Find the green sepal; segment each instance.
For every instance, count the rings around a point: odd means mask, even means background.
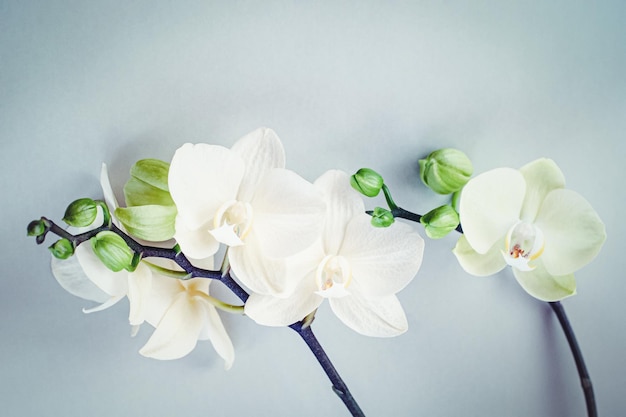
[[[63,260],[67,259],[73,255],[75,250],[73,244],[66,238],[62,238],[57,241],[52,245],[48,248],[54,257]]]
[[[160,205],[169,206],[174,204],[169,191],[168,182],[169,164],[163,161],[152,159],[143,159],[135,163],[130,171],[131,176],[124,187],[124,195],[127,206]]]
[[[453,207],[449,205],[443,205],[426,213],[420,220],[421,224],[424,226],[427,236],[432,239],[438,239],[442,238],[458,227],[459,223],[459,215]]]
[[[119,208],[115,209],[115,216],[124,226],[129,233],[138,238],[150,241],[164,241],[170,239],[174,236],[175,228],[175,222],[177,211],[176,207],[172,205],[168,206],[156,205],[144,205],[135,207]]]
[[[128,245],[121,236],[111,231],[102,231],[94,237],[90,239],[93,251],[96,255],[103,263],[107,268],[114,272],[118,272],[124,269],[133,272],[137,265],[134,263],[135,253]]]

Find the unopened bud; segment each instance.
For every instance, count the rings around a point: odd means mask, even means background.
[[[353,175],[351,177],[350,181],[351,185],[355,190],[368,197],[374,197],[378,195],[384,183],[382,176],[373,170],[368,168],[361,168]]]
[[[102,231],[90,240],[94,252],[107,268],[115,272],[118,272],[124,269],[131,272],[135,270],[137,263],[134,259],[134,252],[127,244],[121,236],[111,231]]]
[[[444,205],[432,210],[424,215],[420,220],[421,224],[424,226],[427,236],[433,239],[437,239],[442,238],[452,231],[456,229],[459,224],[459,215],[451,205]]]
[[[68,258],[74,254],[74,247],[72,243],[66,238],[62,238],[49,247],[49,249],[53,256],[59,259],[64,260]]]
[[[395,220],[393,214],[388,210],[380,207],[376,207],[372,213],[371,224],[375,227],[388,227],[393,224]]]
[[[473,172],[473,167],[471,162],[467,156],[460,150],[449,148],[434,151],[424,159],[419,160],[420,172],[420,177],[423,183],[434,191],[440,194],[450,194],[459,190],[467,183]]]
[[[131,177],[124,186],[124,196],[128,207],[137,206],[151,205],[172,206],[174,203],[169,192],[168,181],[169,163],[155,159],[144,159],[136,162],[130,170]]]
[[[40,219],[41,220],[35,220],[29,223],[27,227],[27,236],[33,236],[37,237],[41,236],[45,234],[47,230],[46,224],[45,224],[44,220]]]
[[[97,214],[97,203],[93,200],[89,198],[82,198],[72,202],[67,208],[63,220],[66,223],[71,226],[78,227],[85,227],[90,225],[95,221]]]

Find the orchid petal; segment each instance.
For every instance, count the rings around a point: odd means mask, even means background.
[[[549,193],[546,197],[534,223],[543,233],[545,237],[545,248],[541,259],[545,265],[546,270],[553,275],[567,275],[579,269],[593,260],[600,250],[606,238],[605,226],[587,200],[574,191],[563,189],[558,189]]]
[[[316,188],[322,192],[324,200],[326,204],[326,215],[322,239],[326,253],[331,254],[337,254],[344,238],[346,227],[350,220],[357,215],[365,212],[365,208],[362,200],[360,196],[350,185],[350,177],[344,172],[336,170],[330,170],[325,173],[316,180],[314,184]]]
[[[166,312],[171,305],[173,300],[177,295],[186,290],[181,280],[174,279],[157,274],[153,274],[152,278],[151,289],[149,297],[149,302],[145,305],[144,316],[146,322],[147,322],[156,328]]]
[[[315,293],[316,289],[315,279],[313,274],[309,274],[307,277],[300,281],[299,285],[289,297],[285,298],[280,298],[269,295],[263,295],[254,293],[250,295],[245,305],[245,314],[259,324],[269,326],[287,326],[302,319],[317,308],[322,303],[323,298]]]
[[[293,172],[283,169],[274,169],[266,174],[263,180],[259,182],[255,195],[251,203],[254,210],[254,222],[251,233],[256,235],[263,249],[264,255],[273,258],[278,258],[292,255],[311,245],[319,236],[321,229],[325,206],[319,193],[314,186]]]
[[[561,171],[554,161],[545,158],[541,158],[530,163],[521,168],[520,170],[526,182],[526,193],[521,213],[521,220],[532,223],[537,215],[543,201],[548,193],[556,189],[560,189],[565,187],[565,180]]]
[[[206,319],[205,324],[208,328],[208,332],[210,337],[210,341],[215,350],[225,361],[225,369],[227,370],[231,368],[235,357],[234,348],[231,340],[215,308],[209,304],[205,302],[204,305],[206,313]]]
[[[52,256],[51,265],[52,273],[61,287],[71,294],[78,297],[100,303],[104,302],[111,297],[103,291],[92,282],[87,276],[83,270],[77,258],[74,256],[62,261]]]
[[[486,276],[494,274],[503,269],[507,264],[502,255],[501,250],[504,246],[504,238],[497,242],[484,254],[480,254],[471,247],[463,234],[458,240],[453,252],[462,268],[471,275],[480,276]]]
[[[285,154],[283,146],[280,140],[274,131],[268,128],[259,128],[247,134],[241,138],[232,146],[231,150],[240,155],[245,164],[246,168],[237,197],[239,201],[249,202],[252,199],[256,186],[266,173],[273,168],[285,168]]]
[[[244,162],[239,155],[224,147],[204,144],[193,145],[188,143],[179,148],[176,152],[172,160],[169,171],[168,181],[170,193],[177,207],[179,215],[186,225],[187,229],[195,230],[204,225],[215,213],[224,202],[234,199],[236,195],[245,170]]]
[[[151,292],[152,282],[152,273],[148,266],[142,263],[140,263],[134,272],[129,273],[128,282],[128,297],[130,306],[129,321],[131,325],[139,325],[145,321],[146,307],[149,302],[149,296]]]
[[[286,265],[284,259],[273,259],[263,256],[261,244],[256,239],[252,233],[245,245],[241,246],[230,247],[228,251],[228,255],[231,268],[239,280],[252,291],[257,293],[264,294],[278,295],[285,292],[288,284],[286,282],[289,277],[286,272]]]
[[[383,337],[390,337],[399,335],[405,332],[408,328],[408,323],[403,309],[399,301],[395,295],[379,297],[367,298],[355,295],[346,297],[329,299],[330,305],[333,311],[342,322],[357,332],[366,336]]]
[[[209,232],[209,226],[208,222],[204,226],[197,229],[189,229],[179,214],[175,220],[175,227],[176,231],[174,237],[184,253],[188,256],[193,258],[200,259],[206,258],[215,254],[219,248],[219,243]]]
[[[115,217],[123,224],[127,231],[135,237],[149,241],[163,241],[171,239],[174,235],[175,231],[175,220],[177,216],[177,210],[175,206],[147,205],[133,207],[119,208],[115,210]]]
[[[514,274],[518,282],[524,289],[528,293],[532,296],[543,301],[559,301],[576,293],[576,282],[573,274],[567,274],[559,276],[555,276],[548,273],[542,262],[537,262],[536,268],[531,271],[521,271],[517,269],[513,269]]]
[[[107,165],[103,162],[101,169],[100,178],[100,182],[106,204],[111,212],[114,212],[119,205],[112,189],[108,173]]]
[[[352,269],[353,279],[359,283],[359,287],[366,296],[381,296],[395,294],[406,286],[417,273],[422,261],[424,246],[424,242],[418,233],[405,223],[396,222],[387,228],[376,228],[371,225],[369,215],[362,213],[352,219],[347,226],[344,240],[340,249],[339,254],[348,260]]]
[[[197,343],[199,334],[204,322],[205,307],[194,298],[190,298],[186,292],[182,292],[176,296],[158,324],[153,334],[146,344],[142,347],[139,353],[144,356],[156,359],[165,360],[177,359],[186,355],[194,349]]]
[[[111,307],[124,298],[124,295],[117,295],[109,298],[108,300],[101,304],[95,307],[87,309],[83,307],[83,313],[88,314],[96,312],[102,311]]]
[[[113,272],[106,267],[95,254],[89,245],[81,245],[76,248],[75,254],[83,270],[89,279],[104,292],[112,296],[126,296],[128,289],[127,271]]]
[[[470,180],[463,190],[461,196],[459,210],[460,218],[467,241],[476,252],[484,254],[499,240],[504,236],[512,225],[518,221],[526,189],[524,178],[519,171],[508,168],[499,168],[484,173]]]

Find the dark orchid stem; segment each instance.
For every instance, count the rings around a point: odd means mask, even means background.
[[[352,395],[336,369],[335,368],[329,358],[312,331],[310,325],[303,325],[302,321],[288,326],[298,333],[310,349],[327,375],[332,384],[332,389],[343,402],[350,412],[353,417],[365,417],[365,415]]]
[[[573,330],[563,307],[560,302],[548,302],[556,315],[559,321],[567,340],[573,355],[579,375],[586,402],[588,417],[597,417],[597,408],[592,383],[584,361],[582,353],[577,341]]]
[[[231,277],[230,272],[214,271],[195,267],[189,260],[177,247],[171,248],[162,248],[143,245],[133,239],[112,223],[78,235],[73,235],[46,218],[42,218],[46,223],[47,231],[69,240],[76,246],[85,242],[104,230],[111,230],[120,236],[133,251],[141,255],[141,258],[150,258],[154,257],[174,260],[190,277],[198,277],[218,280],[231,290],[239,299],[245,303],[249,297],[248,292]],[[332,383],[332,389],[344,403],[353,417],[364,417],[364,414],[317,339],[310,326],[312,320],[312,316],[288,326],[299,334],[311,350]],[[37,243],[43,243],[44,235],[42,239],[38,239]]]

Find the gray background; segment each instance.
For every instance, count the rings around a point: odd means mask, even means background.
[[[92,304],[63,292],[50,273],[48,251],[24,236],[27,222],[42,215],[59,220],[68,202],[83,196],[99,197],[98,171],[102,161],[109,163],[113,185],[119,194],[132,162],[145,156],[169,160],[176,148],[187,141],[231,145],[238,137],[259,126],[273,127],[285,143],[288,166],[311,181],[331,167],[351,172],[365,165],[382,172],[401,206],[423,213],[444,201],[417,182],[417,159],[438,147],[453,146],[465,150],[479,172],[500,166],[518,167],[542,155],[557,160],[570,187],[589,199],[606,224],[609,238],[597,259],[577,273],[579,295],[563,302],[578,336],[593,379],[602,417],[626,414],[626,314],[623,204],[626,116],[626,4],[622,1],[362,2],[249,1],[217,2],[188,1],[0,1],[0,184],[2,195],[0,307],[0,414],[11,416],[293,416],[348,415],[306,347],[290,329],[263,328],[244,317],[223,316],[236,348],[236,363],[228,372],[207,342],[181,361],[159,362],[141,357],[137,352],[151,334],[147,325],[136,338],[129,338],[126,301],[104,312],[86,316],[80,310]],[[427,242],[423,268],[401,296],[411,329],[394,340],[360,337],[337,320],[325,304],[314,325],[317,335],[368,416],[584,416],[584,402],[567,344],[548,306],[525,295],[508,270],[487,279],[465,275],[450,252],[456,237]],[[369,209],[381,202],[367,201]]]

